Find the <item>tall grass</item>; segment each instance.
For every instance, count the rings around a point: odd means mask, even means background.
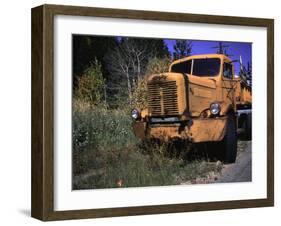
[[[78,102],[74,102],[73,109],[73,189],[111,188],[122,187],[156,186],[178,184],[183,181],[193,179],[199,176],[204,176],[208,171],[217,169],[215,164],[203,161],[199,159],[191,162],[187,162],[182,154],[177,153],[174,148],[164,144],[143,144],[137,139],[133,133],[128,109],[116,110],[107,110],[105,106],[97,106],[93,107],[84,103]]]

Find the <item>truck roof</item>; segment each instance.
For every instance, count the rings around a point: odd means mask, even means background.
[[[223,54],[201,54],[197,55],[194,55],[182,58],[177,60],[173,62],[172,63],[171,65],[179,63],[185,61],[192,59],[210,58],[218,58],[223,59],[228,62],[232,61],[231,60],[230,58]]]

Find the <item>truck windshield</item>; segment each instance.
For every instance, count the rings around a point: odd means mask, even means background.
[[[201,59],[194,59],[182,62],[176,63],[178,64],[173,64],[171,68],[171,72],[191,74],[197,76],[214,76],[219,74],[220,66],[220,59],[218,58],[203,58]]]

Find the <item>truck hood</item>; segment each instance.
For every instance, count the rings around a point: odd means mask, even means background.
[[[182,78],[182,74],[180,73],[165,72],[165,73],[154,74],[150,76],[149,75],[148,82],[149,82],[166,81],[176,80],[180,79],[181,76]]]
[[[208,108],[212,100],[216,99],[216,82],[215,78],[209,77],[202,77],[194,76],[186,74],[176,73],[167,72],[167,73],[156,74],[152,75],[148,78],[148,98],[149,112],[150,116],[161,116],[159,117],[170,115],[183,115],[187,113],[192,116],[196,117],[200,115],[202,111]]]
[[[192,84],[203,87],[211,88],[216,89],[216,82],[215,78],[209,77],[201,77],[192,75],[188,75],[190,85],[191,84]]]
[[[216,87],[216,82],[215,78],[211,77],[202,77],[186,74],[184,75],[188,77],[188,82],[199,86],[211,88],[215,89]],[[179,73],[165,72],[167,73],[154,74],[150,76],[149,75],[148,81],[162,81],[177,80],[181,79],[183,76],[183,74]]]

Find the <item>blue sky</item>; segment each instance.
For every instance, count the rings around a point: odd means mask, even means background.
[[[229,57],[233,60],[239,60],[240,55],[242,56],[243,64],[246,68],[248,62],[252,63],[252,44],[250,43],[238,42],[223,42],[223,45],[227,45],[228,46],[226,49],[228,54],[233,55]],[[193,40],[189,40],[192,41],[192,55],[199,54],[201,54],[216,53],[217,49],[212,47],[217,46],[218,46],[219,42],[220,41],[211,41]],[[166,44],[172,56],[173,48],[174,43],[175,45],[176,40],[169,40],[167,39],[163,41],[166,43]],[[239,74],[239,69],[240,67],[238,62],[236,62],[235,64],[234,62],[235,70],[235,74]]]

